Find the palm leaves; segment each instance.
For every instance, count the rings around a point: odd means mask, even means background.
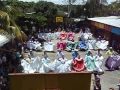
[[[8,5],[4,6],[4,8],[1,8],[0,13],[1,29],[4,29],[2,30],[6,31],[10,34],[15,36],[17,40],[20,40],[18,41],[23,42],[23,37],[27,37],[26,36],[26,35],[24,34],[23,33],[22,31],[22,34],[20,28],[16,25],[15,20],[15,13],[16,15],[15,9],[14,9],[10,6],[6,6]],[[22,35],[25,35],[25,36],[24,36]]]

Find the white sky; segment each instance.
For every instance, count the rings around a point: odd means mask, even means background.
[[[67,1],[65,0],[18,0],[21,1],[25,1],[29,2],[34,1],[35,2],[42,1],[46,1],[53,2],[57,4],[63,4],[63,2]],[[108,3],[116,1],[117,0],[108,0]],[[76,0],[79,2],[76,2],[77,4],[82,2],[82,0]]]

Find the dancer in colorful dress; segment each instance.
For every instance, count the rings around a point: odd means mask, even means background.
[[[87,71],[95,71],[96,69],[95,62],[95,58],[90,50],[88,50],[86,55],[85,58],[85,63]]]
[[[64,56],[64,54],[62,50],[60,49],[59,48],[56,54],[56,58],[58,59],[63,57],[61,56]]]
[[[70,41],[74,40],[75,34],[76,33],[74,33],[71,31],[70,31],[67,36],[68,40]]]
[[[45,73],[47,73],[51,71],[50,65],[51,61],[48,56],[45,50],[44,53],[42,60],[41,58],[42,62],[42,67],[40,68],[40,72]]]
[[[61,31],[60,35],[60,39],[65,40],[67,37],[67,35],[65,31]]]
[[[82,59],[80,55],[79,55],[73,60],[72,65],[73,72],[74,71],[79,72],[85,70],[85,66],[83,58]]]
[[[98,53],[95,57],[95,62],[96,70],[99,72],[103,72],[102,66],[104,57],[103,57],[101,53],[100,54],[98,50]]]
[[[57,42],[57,49],[65,50],[66,48],[66,44],[61,38],[59,42]]]
[[[72,55],[73,61],[78,55],[79,54],[77,49],[73,49],[75,50],[72,50]]]

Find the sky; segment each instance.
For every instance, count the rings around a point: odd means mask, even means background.
[[[41,0],[44,1],[54,2],[56,4],[63,4],[64,1],[67,1],[65,0]],[[40,0],[18,0],[21,1],[25,1],[29,2],[33,1],[36,2]],[[117,0],[108,0],[108,4],[109,3],[116,1]],[[83,1],[81,0],[76,0],[79,1],[75,3],[79,4]]]

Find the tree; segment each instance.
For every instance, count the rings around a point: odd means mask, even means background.
[[[5,2],[0,1],[2,4],[3,5],[1,9],[0,7],[0,19],[2,22],[1,21],[2,25],[1,29],[3,29],[3,30],[8,32],[10,34],[15,36],[19,41],[23,42],[23,37],[24,37],[22,33],[24,32],[21,33],[21,32],[20,28],[16,25],[15,20],[14,16],[15,18],[15,13],[18,13],[16,12],[15,11],[12,7],[7,5],[6,3],[5,5]]]
[[[48,24],[47,21],[51,22],[52,24],[53,21],[53,19],[52,20],[52,21],[48,21],[51,20],[51,19],[49,18],[54,18],[56,17],[58,11],[57,7],[54,3],[50,2],[42,1],[40,1],[36,3],[34,7],[34,11],[36,12],[34,15],[38,22],[43,26],[47,24]]]
[[[67,0],[68,4],[68,17],[70,17],[72,9],[72,4],[76,2],[78,0]]]

